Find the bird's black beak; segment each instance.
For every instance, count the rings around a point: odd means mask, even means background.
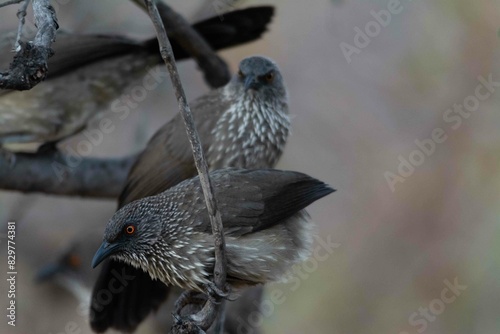
[[[104,260],[111,255],[117,252],[119,248],[120,245],[116,243],[111,244],[105,241],[104,241],[99,248],[95,254],[92,261],[92,268],[94,268],[98,265]]]
[[[260,86],[260,84],[257,79],[250,75],[248,75],[245,79],[244,83],[245,91],[247,91],[250,89],[257,90]]]

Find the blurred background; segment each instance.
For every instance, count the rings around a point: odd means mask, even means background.
[[[280,66],[289,90],[294,129],[278,168],[303,171],[330,184],[339,191],[309,208],[321,238],[338,244],[331,254],[304,267],[298,285],[277,284],[267,287],[269,297],[273,291],[283,291],[284,297],[259,319],[268,333],[495,333],[500,327],[497,303],[499,299],[500,252],[500,86],[484,85],[478,77],[500,83],[500,51],[499,42],[500,2],[485,0],[402,1],[323,0],[311,2],[275,1],[276,15],[268,33],[259,41],[222,52],[233,71],[244,56],[255,54],[270,56]],[[17,326],[7,326],[4,314],[0,326],[1,333],[66,333],[68,322],[75,322],[79,333],[90,333],[86,320],[78,310],[78,301],[70,294],[51,284],[35,285],[33,281],[36,272],[76,236],[95,231],[99,234],[117,206],[115,201],[0,192],[0,218],[3,234],[7,220],[17,221]],[[55,2],[60,26],[68,31],[115,33],[145,39],[154,34],[149,18],[131,3],[124,1],[74,1]],[[140,150],[151,135],[178,110],[168,79],[161,85],[92,152],[96,157],[121,156]],[[178,64],[188,98],[193,99],[209,90],[192,60]],[[200,1],[179,2],[170,3],[190,20],[216,15],[213,3]],[[16,5],[0,9],[0,30],[16,29]],[[441,141],[429,155],[424,153],[415,142],[430,142],[434,129],[442,129]],[[0,279],[0,306],[7,307],[6,280]],[[472,112],[460,114],[448,109],[468,102]],[[242,1],[239,7],[270,3],[262,1]],[[473,98],[478,89],[489,97],[479,100]],[[379,11],[394,11],[390,18],[380,18]],[[76,136],[61,146],[72,145],[82,138]],[[0,256],[6,259],[6,245],[1,242]],[[152,332],[146,323],[140,329],[141,333]],[[413,164],[408,172],[401,164]],[[375,23],[377,15],[383,24]]]

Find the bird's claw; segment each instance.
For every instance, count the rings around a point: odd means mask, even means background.
[[[208,298],[211,302],[215,304],[219,304],[221,298],[231,301],[235,300],[236,299],[229,297],[231,296],[230,292],[230,287],[226,285],[225,289],[226,291],[224,291],[219,288],[212,282],[211,282],[206,285],[206,289]]]

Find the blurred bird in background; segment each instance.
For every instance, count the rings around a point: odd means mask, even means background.
[[[162,62],[156,37],[144,42],[140,42],[117,36],[93,35],[80,35],[65,33],[59,33],[53,47],[55,53],[48,62],[49,74],[47,80],[27,91],[0,90],[0,145],[11,143],[55,143],[84,129],[89,121],[107,109],[112,101],[121,95],[125,89],[145,75],[150,68]],[[215,50],[223,49],[252,41],[259,38],[265,32],[274,12],[274,7],[265,6],[236,10],[225,14],[222,21],[218,16],[197,23],[192,26],[208,43]],[[0,68],[7,68],[11,60],[10,43],[4,42],[0,44],[4,46],[0,53]],[[170,41],[177,61],[190,57],[175,40]],[[159,80],[153,75],[153,80]]]
[[[35,279],[37,283],[53,282],[54,283],[70,293],[83,305],[90,305],[91,284],[96,281],[97,273],[90,269],[89,265],[95,252],[95,247],[98,247],[100,243],[100,238],[97,233],[86,233],[79,234],[67,245],[62,249],[55,259],[44,265],[38,272]]]
[[[282,153],[288,137],[290,126],[288,111],[288,96],[280,71],[274,62],[264,57],[248,57],[240,62],[239,70],[227,85],[212,91],[194,101],[190,105],[210,170],[230,167],[253,169],[274,167]],[[91,308],[91,326],[95,331],[102,332],[110,328],[126,331],[133,331],[142,320],[152,311],[158,308],[168,295],[169,290],[162,282],[153,280],[147,273],[122,262],[112,260],[106,261],[94,287]],[[130,170],[124,189],[119,199],[119,208],[133,201],[160,193],[197,174],[190,146],[181,117],[179,114],[157,131]],[[111,300],[104,305],[93,301],[99,299],[98,292],[107,287],[113,278],[112,272],[123,272],[135,278],[126,285],[122,292],[113,295]],[[248,305],[254,305],[255,292],[248,290]],[[229,317],[226,325],[231,326]]]

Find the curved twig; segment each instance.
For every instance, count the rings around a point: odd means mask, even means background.
[[[145,0],[149,14],[154,25],[159,43],[161,56],[164,60],[170,74],[176,97],[178,101],[179,109],[184,121],[189,139],[192,149],[196,167],[200,178],[200,182],[202,187],[215,241],[215,252],[214,283],[219,290],[224,291],[226,279],[226,269],[225,244],[221,217],[213,191],[212,185],[210,180],[208,166],[203,151],[190,108],[187,102],[186,96],[179,76],[171,46],[164,26],[156,5],[155,0]],[[192,317],[202,330],[207,330],[212,324],[216,318],[221,308],[219,304],[208,301],[200,312]],[[182,327],[191,326],[187,324],[181,324]],[[222,325],[216,327],[222,329]]]

